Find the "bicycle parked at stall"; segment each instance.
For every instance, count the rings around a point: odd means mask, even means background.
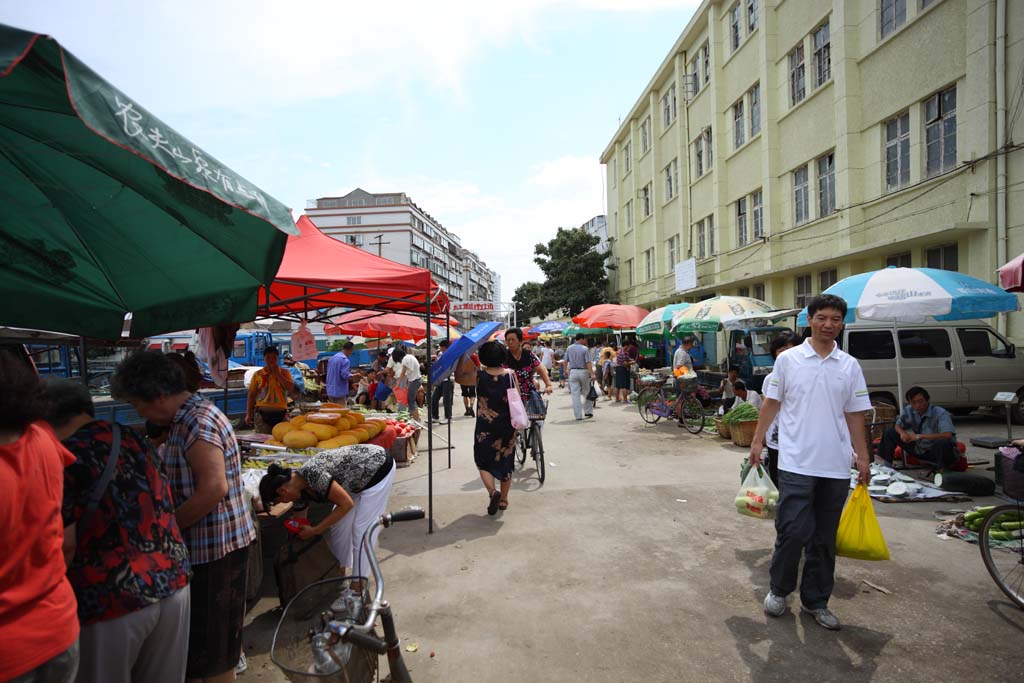
[[[1019,607],[1024,609],[1024,500],[1013,503],[995,506],[985,517],[978,534],[980,551],[986,568],[1001,591]]]
[[[411,678],[403,659],[390,603],[383,599],[384,582],[372,543],[375,531],[381,527],[388,528],[394,523],[422,519],[425,515],[423,508],[411,508],[384,515],[367,529],[362,539],[360,552],[366,552],[374,579],[375,589],[372,600],[364,587],[361,601],[341,598],[343,586],[355,579],[365,581],[365,577],[348,576],[315,582],[302,589],[286,606],[275,631],[270,651],[271,659],[293,683],[369,683],[377,679],[378,660],[381,655],[387,655],[391,682],[396,683],[411,683]],[[384,637],[379,639],[375,630],[379,615]]]
[[[677,397],[671,398],[665,393],[665,386],[668,380],[665,378],[648,385],[640,391],[637,400],[638,409],[643,420],[651,425],[663,418],[678,419],[681,425],[693,434],[698,434],[703,430],[705,417],[703,405],[697,397],[697,388],[693,383],[683,385]]]

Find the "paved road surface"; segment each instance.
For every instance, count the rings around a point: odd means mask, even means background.
[[[531,468],[515,475],[509,510],[493,518],[485,515],[486,499],[472,462],[472,418],[457,417],[452,426],[452,469],[447,469],[447,451],[435,454],[434,499],[435,534],[427,535],[425,522],[401,525],[383,533],[380,554],[401,637],[419,650],[404,654],[416,682],[588,681],[749,681],[796,680],[1019,681],[1024,667],[1024,613],[1005,600],[988,577],[975,545],[935,537],[933,512],[959,504],[875,504],[893,560],[879,564],[840,558],[831,606],[844,624],[840,633],[826,632],[795,608],[778,620],[766,617],[761,609],[774,533],[771,523],[738,516],[733,505],[743,451],[712,435],[692,436],[672,423],[645,426],[634,407],[601,402],[594,421],[574,422],[567,393],[556,389],[544,434],[549,465],[547,483],[540,487]],[[277,612],[268,597],[251,612],[245,638],[250,668],[242,680],[286,681],[266,657]],[[390,508],[427,504],[426,455],[399,473]],[[972,417],[959,422],[962,436],[1006,430],[996,422]],[[864,579],[888,589],[889,596],[866,586]]]

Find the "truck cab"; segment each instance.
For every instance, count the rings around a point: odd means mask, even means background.
[[[765,376],[772,371],[774,361],[770,349],[771,341],[782,332],[793,332],[788,326],[767,326],[736,329],[728,331],[727,360],[727,368],[737,368],[739,376],[750,389],[761,392]]]

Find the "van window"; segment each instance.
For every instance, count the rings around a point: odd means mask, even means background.
[[[912,330],[899,330],[900,351],[902,358],[928,358],[937,357],[943,358],[951,356],[951,346],[948,334],[945,329],[916,329]]]
[[[1007,356],[1008,348],[1006,342],[991,331],[985,328],[958,328],[957,332],[965,357]]]
[[[247,357],[246,344],[244,340],[239,340],[234,343],[232,357],[235,358],[243,359]]]
[[[891,331],[887,330],[879,331],[850,331],[848,337],[848,351],[852,356],[861,360],[882,360],[895,358],[895,350]]]

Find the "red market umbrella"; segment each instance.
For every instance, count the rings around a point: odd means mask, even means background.
[[[449,315],[447,319],[443,317],[436,317],[432,318],[432,322],[443,327],[446,325],[446,321],[451,327],[457,327],[460,325],[459,321],[455,318]]]
[[[523,329],[523,338],[526,340],[534,340],[539,339],[540,333],[534,332],[532,327],[528,327]]]
[[[1021,254],[1004,265],[997,270],[999,277],[999,283],[1002,288],[1009,292],[1020,292],[1024,291],[1024,254]]]
[[[325,333],[329,335],[346,334],[368,337],[389,337],[401,340],[420,340],[427,337],[424,319],[414,315],[397,313],[378,314],[370,311],[356,310],[344,314],[336,318],[333,323],[325,325]],[[437,327],[431,327],[432,336],[436,337],[440,334]]]
[[[586,309],[572,319],[574,323],[582,327],[591,328],[630,329],[636,328],[649,312],[645,309],[637,306],[617,304],[599,304]]]

